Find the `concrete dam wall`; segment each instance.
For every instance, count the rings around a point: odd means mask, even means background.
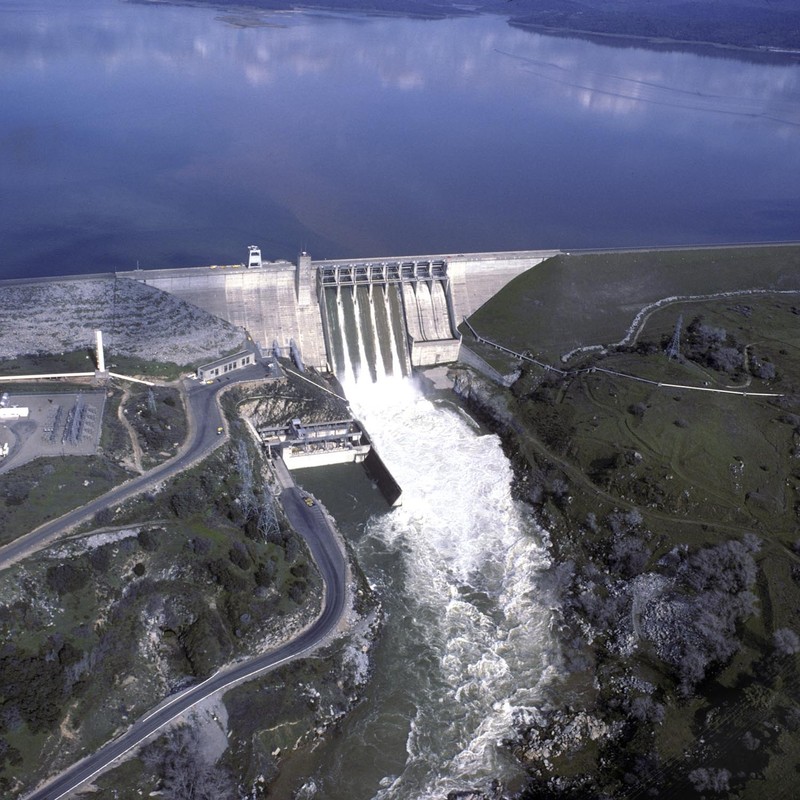
[[[301,253],[296,264],[286,261],[266,262],[250,257],[250,265],[138,271],[121,274],[173,294],[247,330],[259,347],[288,349],[292,341],[300,351],[305,364],[344,374],[347,362],[377,374],[409,373],[412,368],[457,360],[461,342],[456,327],[516,276],[554,255],[559,251],[519,251],[508,252],[329,261],[312,261],[309,255]]]

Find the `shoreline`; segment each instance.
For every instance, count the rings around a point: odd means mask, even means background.
[[[246,17],[249,11],[267,14],[298,14],[363,17],[368,18],[403,18],[430,21],[485,15],[503,16],[509,26],[553,36],[610,40],[621,43],[648,44],[654,49],[693,48],[735,56],[736,53],[784,58],[793,62],[800,62],[800,47],[790,48],[774,45],[747,45],[696,39],[679,39],[641,34],[617,33],[611,31],[596,31],[566,26],[554,26],[528,21],[523,17],[512,16],[507,9],[497,6],[440,5],[433,3],[419,10],[372,7],[362,7],[335,2],[328,5],[311,3],[259,3],[255,0],[247,0],[231,5],[221,5],[209,0],[134,0],[143,5],[168,5],[216,8],[222,20],[232,25],[249,26]]]
[[[509,25],[525,30],[553,36],[590,39],[613,40],[621,45],[629,42],[632,46],[646,44],[650,45],[650,49],[659,50],[689,50],[696,49],[706,54],[734,55],[738,53],[771,57],[781,57],[793,63],[800,61],[800,48],[795,49],[764,45],[754,45],[750,46],[705,40],[681,39],[643,35],[615,33],[608,31],[596,31],[566,27],[556,27],[509,18]]]

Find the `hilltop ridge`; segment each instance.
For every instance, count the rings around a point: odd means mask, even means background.
[[[300,9],[338,11],[436,18],[486,12],[508,15],[510,24],[559,32],[635,38],[648,40],[711,44],[735,48],[781,50],[800,50],[800,11],[791,0],[697,0],[690,2],[684,0],[474,0],[469,5],[450,0],[312,0],[308,2],[288,0],[198,0],[221,7],[247,7],[271,10]]]

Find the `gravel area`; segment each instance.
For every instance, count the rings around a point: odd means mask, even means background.
[[[94,345],[94,330],[103,330],[105,347],[119,354],[150,360],[186,365],[201,360],[206,361],[243,346],[245,339],[244,331],[200,308],[153,287],[125,278],[111,278],[46,282],[0,287],[0,359],[32,354],[66,352]]]

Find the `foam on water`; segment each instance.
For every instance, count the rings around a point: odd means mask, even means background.
[[[406,767],[400,773],[384,777],[375,800],[445,797],[449,790],[479,786],[493,778],[510,778],[519,771],[498,744],[512,732],[512,715],[535,708],[552,659],[548,609],[537,588],[539,572],[546,566],[546,555],[528,514],[515,503],[510,492],[512,473],[496,436],[481,435],[474,423],[450,407],[436,405],[418,392],[410,380],[385,379],[375,383],[349,384],[344,388],[358,418],[362,420],[386,463],[403,488],[403,506],[370,521],[369,533],[385,547],[402,555],[404,567],[403,589],[410,636],[420,637],[426,648],[424,659],[404,667],[415,671],[408,701],[415,710],[409,724]]]

